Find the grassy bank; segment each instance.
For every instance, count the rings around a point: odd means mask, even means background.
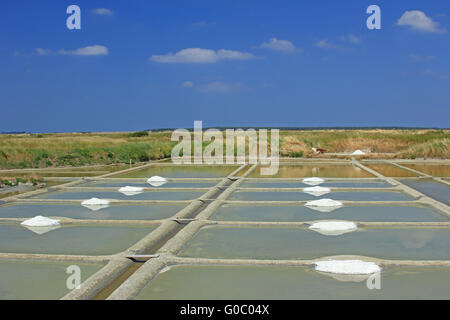
[[[40,168],[56,166],[80,166],[97,164],[128,163],[130,159],[134,162],[142,162],[169,157],[172,147],[175,143],[170,141],[170,133],[155,133],[150,135],[137,137],[127,133],[97,133],[49,134],[40,134],[31,136],[27,134],[15,135],[0,135],[0,168]]]
[[[324,130],[322,131],[286,131],[281,133],[280,149],[280,153],[285,156],[301,156],[308,157],[313,155],[311,148],[316,147],[325,149],[329,153],[350,153],[359,149],[371,154],[384,153],[388,153],[390,157],[401,158],[450,158],[450,130]],[[366,157],[373,157],[373,155],[369,155]]]
[[[0,135],[0,167],[8,169],[15,168],[38,168],[68,166],[78,166],[98,164],[128,163],[131,158],[134,162],[142,162],[170,157],[171,151],[176,142],[170,141],[171,131],[148,133],[144,132],[134,133],[72,133],[50,134],[12,134]],[[297,157],[313,157],[312,146],[326,149],[328,153],[349,153],[357,149],[372,153],[367,157],[374,157],[378,153],[389,153],[382,157],[409,158],[450,158],[450,130],[316,130],[312,131],[280,131],[280,156]]]

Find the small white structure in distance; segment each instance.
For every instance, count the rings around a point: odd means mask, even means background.
[[[314,196],[319,196],[327,194],[331,192],[331,189],[326,187],[315,186],[313,187],[309,187],[303,188],[303,192]]]
[[[21,225],[25,227],[29,230],[39,235],[41,235],[50,231],[60,228],[60,224],[59,220],[51,219],[46,217],[40,216],[36,216],[36,217],[26,220],[21,223]]]
[[[359,150],[354,151],[351,155],[365,155],[366,153],[358,149]]]
[[[118,191],[127,196],[131,196],[136,195],[144,192],[144,188],[140,187],[126,186],[118,189]]]
[[[351,232],[357,230],[357,226],[355,222],[347,221],[329,220],[327,221],[322,221],[313,223],[309,228],[310,230],[315,231],[321,234],[329,236],[335,236],[340,235]]]
[[[155,187],[158,187],[163,185],[167,183],[167,179],[163,177],[157,176],[153,176],[147,180],[148,181],[146,182]]]
[[[82,201],[81,204],[83,206],[93,211],[97,211],[104,208],[109,207],[110,201],[105,199],[99,199],[94,197],[90,199]]]
[[[302,180],[302,182],[308,185],[312,185],[313,186],[318,185],[324,182],[325,180],[321,178],[315,177],[309,177],[311,178],[306,178]]]
[[[309,208],[320,212],[327,213],[339,208],[343,206],[343,205],[340,201],[336,201],[331,199],[319,199],[321,200],[317,200],[309,201],[304,205]]]

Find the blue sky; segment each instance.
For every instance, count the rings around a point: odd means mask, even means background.
[[[175,128],[191,128],[194,120],[202,120],[205,127],[222,126],[399,126],[450,127],[450,1],[371,1],[358,0],[280,1],[211,1],[140,1],[136,0],[98,1],[10,1],[0,3],[0,90],[1,124],[0,131],[64,132],[77,131],[126,131],[166,127]],[[76,3],[81,9],[81,30],[68,30],[66,26],[66,7]],[[369,30],[366,26],[366,7],[376,3],[381,9],[381,30]]]

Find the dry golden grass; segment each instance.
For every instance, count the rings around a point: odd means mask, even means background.
[[[280,155],[285,156],[293,156],[301,154],[301,155],[312,154],[312,150],[310,146],[305,142],[294,136],[285,136],[281,139],[280,144]]]
[[[398,153],[398,156],[402,158],[415,158],[418,154],[422,158],[439,158],[443,156],[446,158],[449,158],[450,152],[450,138],[445,138],[443,139],[435,140],[415,145],[411,145]]]
[[[393,153],[404,157],[407,153],[417,157],[428,156],[447,158],[449,157],[448,148],[443,147],[450,137],[449,130],[378,130],[332,130],[326,131],[322,130],[314,131],[287,131],[282,133],[282,146],[281,150],[291,151],[296,150],[302,150],[304,154],[308,154],[306,149],[316,147],[325,149],[330,153],[350,153],[358,149],[374,154],[379,153]],[[410,149],[405,153],[406,149]]]

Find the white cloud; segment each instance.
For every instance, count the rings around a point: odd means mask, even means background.
[[[188,48],[178,51],[176,54],[170,53],[163,55],[152,55],[149,60],[160,63],[214,63],[220,60],[249,60],[255,58],[253,54],[245,52],[221,49],[216,51],[214,50],[198,48]]]
[[[415,62],[428,61],[437,59],[436,58],[436,56],[422,56],[415,54],[409,54],[410,61],[411,60]]]
[[[331,42],[327,39],[323,39],[318,41],[314,44],[314,46],[322,49],[333,49],[346,50],[350,50],[352,49],[341,42],[344,42],[354,45],[358,44],[361,42],[361,38],[353,34],[347,34],[336,38],[339,42]]]
[[[328,49],[333,48],[337,48],[337,46],[333,44],[332,44],[325,39],[324,39],[315,43],[315,46],[319,48]]]
[[[37,48],[36,49],[36,53],[41,56],[48,55],[58,54],[59,55],[71,55],[86,56],[107,55],[108,53],[108,48],[104,46],[98,45],[91,45],[93,46],[88,46],[80,48],[73,50],[69,50],[61,49],[56,52],[53,51],[49,49]]]
[[[230,50],[221,49],[217,51],[217,55],[219,59],[223,59],[242,60],[247,60],[252,59],[255,57],[250,53]]]
[[[276,38],[272,38],[267,42],[265,42],[260,45],[261,48],[265,48],[269,49],[286,53],[292,53],[298,50],[293,43],[287,40],[281,40]]]
[[[81,48],[80,48],[73,50],[66,50],[62,49],[58,51],[59,54],[66,55],[90,56],[103,55],[107,55],[109,52],[107,47],[99,45],[91,45],[93,46],[88,46]]]
[[[448,31],[444,28],[440,28],[438,22],[436,22],[431,18],[427,16],[424,12],[417,10],[408,11],[404,12],[402,16],[398,20],[396,25],[401,26],[409,27],[415,30],[424,32],[441,33],[445,33]]]
[[[47,55],[52,54],[52,51],[48,49],[38,48],[36,48],[36,53],[39,55]]]
[[[183,82],[181,86],[184,88],[190,88],[194,87],[194,83],[191,81],[187,81]]]
[[[418,62],[422,60],[422,57],[418,55],[414,54],[410,54],[409,57],[412,61],[414,61]]]
[[[113,15],[113,11],[109,9],[105,8],[96,8],[98,9],[93,9],[91,12],[94,14],[101,15],[105,15],[112,16]]]
[[[352,34],[347,34],[349,35],[344,35],[339,38],[342,42],[343,41],[351,43],[356,44],[361,42],[361,39],[358,37]]]
[[[445,73],[441,72],[436,72],[429,68],[428,68],[424,70],[423,75],[428,76],[429,76],[440,79],[449,79],[450,77],[450,72]]]
[[[232,84],[224,82],[218,81],[214,81],[209,83],[199,86],[198,90],[202,92],[223,93],[225,93],[235,91],[239,91],[244,87],[240,84]]]
[[[206,21],[197,21],[199,22],[195,22],[191,24],[191,26],[198,27],[202,27],[207,25]]]

